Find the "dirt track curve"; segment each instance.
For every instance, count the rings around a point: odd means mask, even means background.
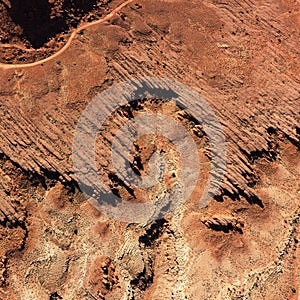
[[[71,33],[70,37],[65,45],[58,51],[54,54],[46,58],[32,63],[20,64],[6,64],[0,63],[0,67],[4,69],[21,68],[26,68],[36,66],[47,62],[57,57],[63,53],[68,49],[77,33],[78,33],[83,30],[95,25],[100,24],[108,20],[112,17],[124,7],[128,5],[130,3],[134,1],[132,0],[128,0],[121,4],[111,12],[103,18],[94,22],[86,24],[83,25],[77,28]],[[4,47],[9,47],[9,44],[5,44]],[[22,48],[24,47],[17,46],[17,48],[23,49]],[[25,49],[26,51],[29,49]]]
[[[28,60],[18,49],[3,51],[5,59],[0,68],[0,300],[40,300],[72,299],[93,300],[134,299],[138,300],[187,299],[299,300],[300,266],[300,116],[299,112],[300,90],[300,2],[292,0],[230,0],[226,1],[210,0],[138,0],[132,1],[116,0],[104,8],[107,17],[79,28],[65,36],[66,44],[47,44],[53,54],[42,60],[39,52]],[[205,208],[199,209],[198,204],[210,172],[212,152],[202,124],[173,102],[147,98],[137,89],[141,101],[137,105],[120,107],[108,118],[99,132],[99,172],[112,191],[129,201],[155,200],[156,193],[128,187],[115,173],[111,161],[111,145],[122,125],[145,113],[161,112],[184,126],[195,140],[201,166],[199,180],[193,194],[176,212],[148,225],[127,223],[108,217],[89,203],[77,187],[72,160],[74,130],[82,113],[98,94],[121,82],[147,76],[173,79],[191,87],[203,96],[215,112],[226,138],[227,168],[219,194]],[[167,164],[165,188],[169,187],[180,173],[180,162],[176,149],[165,139],[158,140],[150,135],[138,140],[127,160],[137,173],[146,174],[149,157],[156,151],[161,151]],[[102,9],[97,16],[103,17]]]

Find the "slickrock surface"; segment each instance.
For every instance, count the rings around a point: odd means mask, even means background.
[[[74,27],[108,15],[120,5],[121,1],[93,1],[96,6],[86,11],[71,8],[85,6],[83,0],[70,4],[68,17],[55,12],[54,7],[63,7],[63,1],[52,1],[53,22],[61,19],[67,24],[64,32],[34,34],[24,35],[23,27],[1,28],[0,63],[32,62],[48,57],[48,61],[28,67],[0,65],[0,299],[246,299],[299,299],[300,265],[299,253],[300,175],[299,147],[300,143],[300,57],[299,53],[300,23],[300,2],[292,0],[230,1],[143,0],[130,2],[104,22],[90,26],[75,35],[68,48],[55,58],[50,57],[66,43]],[[143,76],[168,77],[190,86],[201,94],[214,110],[226,137],[227,167],[219,193],[207,207],[199,209],[198,205],[210,168],[211,154],[204,131],[194,118],[173,103],[144,101],[140,107],[123,107],[100,133],[103,149],[100,162],[106,182],[125,199],[132,200],[124,183],[117,180],[109,167],[110,159],[109,146],[115,129],[139,111],[159,110],[179,121],[188,129],[198,148],[201,170],[195,191],[182,207],[162,219],[147,225],[127,224],[108,218],[89,203],[78,189],[72,165],[72,145],[74,129],[83,110],[97,94],[120,82]],[[149,143],[167,147],[164,140],[153,140],[137,141],[132,161],[146,164],[154,150],[144,145]],[[19,5],[17,1],[0,1],[1,22],[6,24],[11,17],[8,5]],[[134,191],[135,201],[139,201],[138,191]]]

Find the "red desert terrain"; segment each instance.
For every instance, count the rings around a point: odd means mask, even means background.
[[[0,0],[0,295],[1,300],[114,299],[118,300],[167,299],[181,300],[230,299],[300,300],[300,151],[300,0],[294,0],[189,0],[21,0]],[[142,77],[167,78],[182,83],[200,94],[215,114],[225,138],[226,165],[220,186],[205,207],[198,206],[217,155],[203,124],[188,110],[173,99],[164,99],[164,95],[140,95],[136,101],[118,107],[102,125],[95,144],[98,172],[109,189],[127,203],[154,203],[160,195],[168,192],[183,172],[179,149],[164,136],[149,134],[136,140],[128,160],[135,173],[145,177],[150,171],[151,156],[159,152],[167,165],[163,181],[151,189],[132,187],[115,174],[111,146],[119,128],[131,120],[150,113],[168,117],[181,125],[195,143],[200,169],[193,192],[181,205],[150,222],[127,222],[107,215],[83,194],[76,177],[73,162],[73,142],[78,120],[88,105],[99,94],[124,82]]]

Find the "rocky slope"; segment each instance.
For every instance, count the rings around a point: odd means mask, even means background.
[[[57,33],[53,51],[48,51],[46,46],[35,46],[27,39],[20,40],[20,30],[15,27],[15,32],[4,30],[10,36],[0,45],[1,63],[31,62],[50,56],[47,62],[27,67],[1,65],[0,82],[0,156],[0,235],[1,250],[0,267],[0,299],[298,299],[300,278],[299,261],[299,175],[300,171],[299,154],[300,127],[299,122],[300,84],[299,71],[300,3],[296,1],[194,1],[156,1],[132,1],[103,23],[91,26],[76,34],[69,47],[58,56],[51,58],[51,54],[66,42],[69,33]],[[159,110],[181,122],[195,139],[202,168],[196,189],[186,203],[174,212],[151,224],[127,224],[108,218],[89,203],[78,189],[72,163],[72,143],[74,130],[81,113],[95,96],[109,87],[126,80],[144,76],[167,77],[191,86],[203,96],[214,110],[226,137],[227,157],[227,169],[219,193],[206,207],[200,209],[197,205],[210,169],[211,153],[202,126],[175,103],[169,105],[155,101],[145,101],[141,107],[123,107],[99,134],[104,144],[100,165],[105,171],[106,180],[122,197],[130,199],[130,193],[113,175],[109,168],[110,158],[109,147],[114,129],[139,111]],[[142,147],[152,141],[140,141],[135,158],[146,164],[151,150]],[[113,1],[105,6],[105,14],[114,10],[121,2]],[[18,53],[15,46],[29,48]]]

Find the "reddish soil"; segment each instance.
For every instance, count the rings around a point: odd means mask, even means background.
[[[48,57],[58,51],[68,40],[72,31],[87,22],[93,22],[100,19],[110,11],[110,0],[76,1],[50,0],[34,1],[4,0],[0,2],[0,21],[2,25],[0,30],[1,62],[10,63],[31,62]]]
[[[299,258],[300,132],[299,106],[300,82],[299,72],[300,2],[291,0],[247,1],[193,1],[179,0],[129,1],[122,7],[122,1],[4,1],[0,2],[0,83],[0,299],[266,299],[299,299],[300,262]],[[140,106],[123,106],[110,117],[100,131],[98,142],[99,170],[110,189],[127,201],[144,202],[155,197],[157,190],[130,190],[123,181],[116,178],[111,167],[110,145],[115,131],[132,117],[147,111],[160,111],[182,123],[196,142],[201,163],[201,172],[194,192],[184,205],[177,210],[150,224],[129,224],[109,218],[91,204],[79,190],[72,164],[72,146],[74,129],[82,112],[95,96],[109,87],[129,79],[144,76],[167,77],[191,86],[203,96],[214,110],[226,137],[227,167],[218,195],[204,208],[199,209],[198,204],[210,171],[211,153],[204,130],[200,124],[174,102],[165,103],[162,99],[140,99]],[[147,173],[148,163],[154,150],[166,148],[166,160],[177,161],[177,154],[163,137],[148,136],[136,142],[130,163],[140,175]],[[165,189],[174,183],[172,173],[166,173]],[[181,172],[179,163],[174,165],[177,172]]]

